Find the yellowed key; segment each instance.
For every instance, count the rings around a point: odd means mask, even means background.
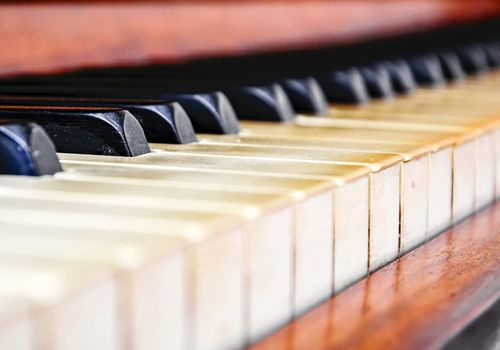
[[[498,127],[499,112],[495,112],[493,107],[483,111],[470,110],[459,106],[451,108],[438,108],[426,104],[424,107],[413,104],[396,107],[362,109],[331,108],[328,117],[338,120],[361,120],[377,122],[381,124],[392,122],[393,124],[402,123],[402,128],[406,128],[410,125],[417,130],[422,129],[424,125],[429,131],[458,132],[466,132],[473,128],[487,130]],[[319,117],[311,117],[315,119]]]
[[[257,134],[248,136],[243,133],[239,136],[227,135],[200,135],[200,143],[217,145],[224,144],[260,146],[265,151],[267,146],[280,147],[284,149],[295,149],[305,155],[305,151],[320,155],[335,155],[339,150],[350,151],[353,155],[357,152],[365,152],[369,155],[376,153],[388,155],[398,155],[404,159],[402,175],[407,167],[409,174],[403,178],[409,181],[401,183],[407,188],[406,193],[413,190],[409,183],[417,183],[413,191],[418,197],[407,195],[409,201],[405,207],[411,203],[417,207],[417,202],[424,210],[428,207],[428,212],[420,211],[420,216],[409,210],[403,212],[403,222],[406,222],[406,229],[411,223],[408,218],[427,225],[425,229],[430,236],[440,231],[451,224],[451,191],[452,171],[451,167],[452,155],[450,147],[444,147],[437,152],[430,153],[431,149],[425,146],[416,144],[392,144],[363,140],[348,141],[340,139],[331,138],[290,136],[278,137]],[[372,206],[370,218],[370,269],[374,270],[386,264],[397,256],[397,252],[391,248],[396,244],[400,224],[399,220],[393,221],[388,218],[397,217],[398,207],[394,204],[388,205],[378,207]],[[398,185],[393,183],[392,186],[378,184],[377,176],[372,176],[372,197],[383,199],[385,203],[395,203],[394,196],[399,192]],[[421,175],[416,177],[418,164],[425,167],[427,161],[430,165],[428,170],[420,171]],[[406,243],[403,238],[403,249]],[[433,159],[436,164],[432,166]]]
[[[0,290],[0,303],[14,300],[30,311],[30,315],[24,321],[24,326],[33,327],[24,341],[35,348],[60,350],[72,348],[74,344],[84,344],[92,348],[122,349],[117,308],[118,304],[117,283],[112,270],[101,264],[62,262],[50,260],[31,258],[21,259],[0,257],[0,279],[2,283]],[[73,317],[78,314],[78,318]]]
[[[117,283],[117,297],[121,302],[116,316],[127,331],[119,334],[122,344],[131,344],[134,349],[150,349],[164,346],[170,349],[184,349],[188,342],[184,337],[188,330],[184,328],[187,319],[196,320],[196,315],[187,315],[188,310],[187,305],[192,304],[195,300],[188,300],[188,286],[193,284],[187,280],[197,270],[186,266],[189,254],[194,254],[194,250],[187,246],[187,241],[180,238],[141,234],[130,234],[64,229],[49,227],[14,225],[4,225],[0,235],[2,242],[0,246],[0,259],[17,258],[33,258],[64,262],[95,263],[107,265],[119,271],[116,275]]]
[[[338,141],[343,140],[348,141],[365,142],[370,143],[374,142],[390,144],[418,144],[434,148],[454,141],[461,136],[462,128],[453,132],[447,131],[434,131],[414,130],[406,132],[401,130],[396,127],[390,128],[384,128],[383,126],[376,128],[370,128],[352,123],[345,126],[336,126],[334,122],[330,121],[326,118],[320,118],[316,124],[313,120],[308,124],[300,123],[302,124],[294,123],[282,124],[259,122],[252,122],[246,121],[241,123],[242,129],[240,135],[250,136],[259,135],[275,137],[289,136],[298,137],[316,137],[333,139]]]
[[[416,93],[401,99],[402,102],[408,101],[410,103],[414,101],[418,102],[423,101],[427,101],[431,103],[448,99],[453,100],[459,103],[463,101],[486,102],[492,103],[498,105],[498,101],[495,97],[495,91],[500,85],[500,79],[489,79],[489,76],[477,79],[468,79],[464,82],[456,83],[440,89],[419,89]],[[475,107],[473,105],[469,107]]]
[[[119,235],[130,233],[163,236],[187,240],[192,247],[188,262],[192,268],[189,274],[191,286],[189,286],[191,304],[196,305],[196,309],[190,309],[188,324],[192,326],[187,334],[188,346],[192,348],[203,348],[208,344],[215,346],[243,344],[246,336],[245,323],[245,292],[244,288],[246,272],[245,266],[244,245],[245,234],[240,224],[232,219],[219,215],[220,220],[213,219],[211,226],[208,221],[202,226],[195,225],[201,215],[191,214],[192,218],[182,222],[165,219],[160,221],[126,212],[122,215],[105,214],[101,217],[95,213],[89,214],[88,204],[82,203],[70,210],[62,210],[69,204],[61,201],[59,207],[50,202],[50,196],[46,196],[45,200],[29,199],[20,209],[11,203],[3,203],[0,212],[3,227],[8,223],[14,226],[20,222],[18,215],[30,217],[24,222],[32,227],[44,227],[51,230],[55,227],[61,231],[83,230],[94,239],[100,239],[94,233],[104,232]],[[214,329],[225,329],[228,337],[222,338],[214,336]],[[147,229],[151,221],[153,221],[155,229]],[[40,211],[41,203],[47,207]]]
[[[104,167],[82,164],[71,164],[69,170],[57,174],[56,178],[80,182],[84,181],[96,184],[119,186],[119,192],[124,187],[123,193],[137,191],[144,194],[153,192],[154,197],[162,196],[165,191],[167,196],[195,197],[210,200],[206,193],[215,193],[226,192],[230,195],[236,193],[257,193],[283,195],[293,197],[296,219],[294,240],[295,244],[295,277],[294,281],[295,289],[294,296],[295,313],[297,314],[314,305],[320,300],[330,297],[332,293],[333,271],[333,191],[330,184],[324,180],[304,179],[256,175],[218,173],[189,170],[168,169],[161,171],[149,169],[144,171],[131,167]]]
[[[293,314],[292,295],[293,276],[292,259],[292,242],[295,226],[295,219],[290,199],[282,197],[274,199],[268,195],[241,194],[238,202],[228,200],[236,196],[229,193],[215,192],[219,197],[227,196],[228,201],[224,202],[221,197],[219,201],[181,200],[181,191],[175,196],[168,198],[168,190],[163,190],[164,196],[160,197],[162,189],[143,187],[144,196],[129,195],[140,190],[134,189],[120,191],[120,186],[102,185],[72,181],[46,181],[12,178],[11,181],[4,181],[1,195],[10,208],[17,206],[24,208],[37,205],[56,212],[64,212],[66,206],[75,206],[71,210],[75,212],[88,212],[89,216],[101,211],[111,218],[115,217],[114,221],[107,221],[96,226],[102,228],[105,223],[112,229],[146,232],[154,234],[176,234],[177,231],[170,228],[172,224],[182,220],[188,225],[201,224],[198,230],[203,230],[210,220],[225,213],[240,217],[245,220],[245,248],[250,264],[246,272],[249,277],[249,317],[251,338],[256,333],[276,327],[289,321]],[[226,307],[231,307],[236,318],[239,308],[229,302]],[[275,312],[268,316],[269,303],[273,303]],[[210,334],[206,325],[200,329],[205,336]],[[29,205],[24,204],[21,196],[30,201]],[[213,316],[202,318],[207,324]],[[215,300],[210,303],[221,304],[222,300]],[[152,194],[155,190],[159,193],[155,198]],[[155,230],[146,226],[155,226]],[[230,322],[229,317],[223,322]],[[219,306],[223,312],[225,307]],[[235,336],[233,341],[240,338]]]
[[[345,113],[340,111],[332,115],[336,120],[335,125],[344,125],[350,122],[368,126],[373,127],[373,125],[380,122],[385,123],[392,123],[393,120],[398,123],[404,123],[406,127],[410,127],[413,123],[423,121],[428,124],[427,129],[431,130],[435,128],[434,123],[440,130],[447,125],[453,128],[460,127],[464,128],[464,134],[465,140],[474,139],[475,147],[475,160],[476,170],[474,175],[476,178],[476,188],[475,209],[477,210],[491,203],[499,194],[495,188],[499,189],[499,185],[496,181],[495,169],[499,166],[500,158],[496,156],[495,148],[495,144],[500,142],[497,138],[499,121],[500,121],[498,114],[486,114],[483,118],[480,114],[459,112],[454,113],[445,110],[446,115],[440,114],[440,112],[432,112],[420,111],[416,108],[412,113],[406,113],[399,111],[394,111],[390,113],[385,112]],[[321,120],[316,120],[312,123],[321,123]],[[459,219],[465,216],[460,214]]]
[[[395,259],[398,254],[399,210],[401,162],[403,157],[394,153],[379,153],[332,149],[328,150],[316,149],[306,149],[269,146],[249,145],[238,143],[202,143],[187,145],[174,145],[152,144],[153,149],[171,152],[178,152],[183,155],[197,155],[201,154],[216,155],[225,155],[243,157],[253,157],[277,159],[288,159],[300,162],[304,162],[306,167],[309,162],[322,163],[363,165],[371,168],[373,172],[370,176],[370,208],[371,212],[370,231],[370,237],[375,246],[371,246],[373,253],[373,261],[370,265],[374,269]],[[426,230],[424,217],[422,232],[415,232],[414,236],[421,235],[416,240],[425,239]],[[418,191],[426,190],[427,182],[427,177],[421,187]],[[425,211],[427,207],[426,201],[422,205]],[[411,235],[410,230],[403,233]]]
[[[472,213],[476,207],[476,198],[482,195],[483,191],[476,191],[475,178],[481,167],[489,167],[491,163],[477,163],[478,167],[471,167],[470,164],[476,164],[476,143],[472,138],[470,141],[459,133],[424,131],[405,132],[380,128],[367,129],[354,127],[335,127],[333,123],[323,119],[316,127],[310,123],[305,125],[285,124],[278,125],[269,123],[247,122],[242,123],[244,128],[241,133],[242,136],[251,136],[260,135],[264,137],[276,138],[289,137],[332,139],[339,141],[354,142],[372,144],[388,144],[392,145],[397,144],[420,145],[429,147],[435,152],[448,149],[436,156],[435,164],[441,164],[443,168],[449,168],[446,162],[442,163],[440,157],[450,159],[449,152],[453,147],[453,204],[452,208],[453,220],[457,221]],[[439,176],[433,177],[434,188],[443,190],[443,178]],[[447,201],[442,198],[449,198],[449,196],[438,196],[431,197],[442,199],[432,203],[440,203],[445,209]],[[492,190],[489,182],[485,182],[486,192],[490,196]],[[434,218],[430,221],[432,226],[439,227]],[[441,211],[432,210],[432,213],[444,213]],[[488,196],[484,196],[485,203],[489,200]],[[431,169],[437,168],[434,164]],[[488,170],[487,175],[492,174]]]
[[[399,96],[392,100],[383,101],[375,100],[364,106],[359,106],[355,107],[347,105],[338,105],[338,107],[351,109],[356,108],[376,109],[409,106],[413,104],[422,107],[426,106],[430,107],[441,108],[457,106],[461,106],[467,110],[481,110],[486,105],[498,107],[499,103],[495,96],[495,90],[499,86],[490,86],[476,87],[466,84],[459,84],[435,90],[433,89],[418,89],[415,93],[405,96]]]
[[[294,295],[297,312],[301,311],[323,299],[331,296],[333,275],[332,256],[333,236],[324,232],[333,232],[333,204],[331,192],[308,201],[298,198],[301,202],[297,208],[288,196],[301,197],[305,195],[300,193],[297,181],[294,181],[295,188],[288,191],[274,190],[275,194],[251,192],[258,186],[250,186],[246,192],[224,190],[218,186],[191,188],[185,186],[181,188],[176,184],[168,186],[168,183],[158,184],[142,182],[131,179],[124,181],[114,178],[104,181],[100,178],[93,177],[85,181],[85,177],[77,174],[67,176],[63,173],[55,179],[50,178],[40,179],[30,179],[15,177],[0,178],[0,188],[4,189],[15,188],[13,195],[19,192],[20,188],[30,191],[36,191],[42,196],[55,193],[61,196],[72,195],[78,202],[84,202],[90,195],[93,200],[112,204],[111,200],[121,199],[122,201],[153,209],[164,208],[200,211],[207,206],[214,212],[239,214],[240,210],[251,221],[272,221],[268,217],[279,211],[286,205],[293,211],[294,222],[286,224],[292,226],[293,236],[286,239],[305,243],[296,249],[300,256],[295,259],[293,270],[300,272],[294,279],[295,290]],[[291,294],[282,288],[290,283],[277,277],[272,281],[265,284],[271,289],[263,294],[268,301],[276,294],[275,308],[285,299],[282,294]],[[273,255],[268,258],[261,251],[256,259],[269,269],[274,266],[272,257],[276,257],[276,253],[286,248],[287,243],[283,242],[280,247],[276,247]],[[262,224],[257,224],[252,234],[257,237],[262,234],[262,242],[277,235],[264,231]],[[283,232],[288,231],[278,222],[274,223]],[[321,285],[321,290],[317,290],[312,282]],[[286,271],[277,271],[278,275],[286,276]],[[259,286],[262,284],[254,281],[249,286]],[[312,269],[311,265],[320,264],[321,268]],[[63,180],[64,176],[73,180]],[[311,279],[311,274],[317,278]],[[273,319],[267,316],[268,321]]]
[[[397,158],[395,154],[345,151],[320,151],[314,150],[309,153],[298,150],[277,149],[281,152],[273,151],[281,158],[286,158],[326,161],[333,159],[340,163],[344,160],[349,164],[362,164],[371,166],[375,170],[383,169],[379,173],[372,175],[372,219],[369,225],[372,239],[370,245],[373,262],[370,269],[376,269],[396,257],[398,253],[399,209],[399,168],[387,168],[401,161],[401,157]],[[419,166],[413,171],[419,180],[413,190],[414,196],[406,195],[412,206],[405,206],[404,219],[403,251],[407,251],[426,240],[427,227],[427,204],[428,168],[427,159],[418,160]],[[270,147],[250,150],[245,154],[241,153],[241,147],[234,146],[238,156],[263,157],[269,155]],[[200,145],[194,146],[178,146],[180,151],[196,148],[194,152],[203,150]],[[219,154],[228,154],[227,147],[221,147]],[[448,219],[444,217],[445,225],[449,223],[449,214]],[[418,210],[419,215],[414,215],[414,210]],[[413,180],[408,174],[405,179]],[[208,153],[213,152],[213,148],[208,150]],[[427,153],[420,156],[427,158]],[[170,147],[175,150],[175,145]],[[444,204],[449,206],[449,201]],[[159,145],[156,147],[168,147]],[[447,177],[451,179],[451,174]],[[438,223],[443,225],[443,221]]]
[[[270,123],[248,122],[242,123],[243,129],[241,134],[250,136],[257,135],[276,137],[312,137],[331,138],[348,141],[367,142],[367,140],[390,144],[418,144],[430,147],[435,151],[453,147],[453,221],[458,221],[470,214],[476,209],[490,202],[494,196],[494,181],[484,181],[481,187],[476,188],[476,174],[484,174],[491,179],[491,168],[495,162],[475,162],[477,154],[491,158],[491,152],[485,147],[493,141],[491,134],[486,134],[484,142],[476,142],[474,133],[463,134],[459,132],[429,131],[413,131],[409,126],[405,132],[399,125],[388,129],[384,126],[376,127],[368,127],[363,123],[346,123],[341,127],[337,121],[330,121],[326,118],[309,118],[310,121],[279,125]],[[478,143],[485,152],[477,152]],[[476,165],[472,168],[470,164]]]
[[[456,134],[467,138],[478,135],[483,132],[487,132],[495,129],[498,125],[498,120],[495,118],[480,118],[464,116],[462,118],[446,115],[440,115],[438,114],[425,116],[425,112],[422,112],[422,117],[418,114],[408,114],[396,112],[392,113],[386,112],[374,112],[354,113],[339,111],[328,117],[314,117],[300,116],[295,120],[296,124],[303,126],[318,126],[361,129],[393,130],[407,133],[418,132],[428,132],[446,134]]]
[[[254,193],[218,190],[214,187],[201,189],[179,188],[175,186],[156,186],[129,181],[125,184],[121,183],[101,182],[94,178],[89,181],[53,179],[29,179],[16,177],[0,178],[0,188],[15,195],[22,189],[31,197],[36,192],[42,199],[46,196],[58,196],[62,199],[66,196],[70,196],[80,203],[90,200],[111,205],[117,200],[132,204],[130,212],[136,212],[135,206],[150,208],[152,212],[159,208],[179,210],[205,211],[241,215],[248,222],[248,229],[254,242],[276,247],[267,253],[257,247],[251,259],[268,270],[267,275],[275,271],[275,277],[270,281],[259,281],[260,275],[255,271],[258,267],[249,271],[251,277],[250,286],[262,289],[262,285],[267,285],[268,291],[250,291],[249,295],[261,300],[250,300],[254,310],[267,313],[267,306],[258,306],[272,302],[275,306],[275,314],[278,319],[268,316],[265,321],[272,323],[270,327],[291,317],[291,312],[289,303],[290,295],[297,294],[290,291],[290,279],[298,292],[296,310],[303,310],[332,294],[332,250],[333,242],[332,203],[331,194],[323,198],[309,210],[299,212],[290,198],[281,194]],[[301,252],[306,249],[306,256],[302,255],[296,265],[292,267],[291,254],[291,240],[308,240]],[[319,282],[307,276],[315,272],[308,265],[320,262],[324,265],[321,272],[325,272],[320,281],[323,288],[318,292],[309,282]],[[300,274],[292,277],[293,270],[298,270]],[[315,221],[319,222],[315,225],[307,224]],[[308,296],[307,293],[322,294]],[[320,212],[324,217],[316,217]],[[278,218],[283,215],[287,220]],[[9,191],[10,187],[16,190]]]
[[[310,162],[305,167],[303,162],[287,160],[248,158],[229,156],[195,155],[182,155],[171,152],[161,152],[134,158],[114,157],[103,157],[72,155],[61,155],[67,167],[70,161],[74,163],[89,162],[88,164],[114,166],[127,164],[142,170],[169,168],[174,166],[192,169],[204,168],[220,172],[224,170],[228,174],[257,174],[272,177],[279,177],[321,179],[329,181],[333,192],[334,224],[333,231],[335,235],[334,256],[334,289],[338,291],[367,273],[368,259],[368,177],[370,169],[362,166],[350,165],[327,164]]]
[[[492,92],[488,93],[485,89],[488,85],[483,84],[491,79],[478,80],[472,82],[434,91],[422,90],[406,98],[401,98],[390,101],[375,102],[363,107],[342,106],[330,108],[330,117],[336,119],[333,125],[344,127],[354,124],[355,127],[388,128],[406,130],[424,130],[445,131],[448,126],[450,131],[461,131],[467,140],[477,138],[474,142],[475,171],[473,175],[475,179],[475,201],[467,203],[473,203],[476,210],[490,203],[499,196],[496,169],[500,168],[500,157],[496,156],[495,148],[500,142],[497,138],[499,121],[499,102]],[[455,203],[455,221],[462,219],[472,210],[466,206]],[[302,118],[299,123],[305,124],[322,125],[321,118]],[[460,172],[456,166],[457,171],[458,183],[455,187],[460,191],[466,181],[460,181]]]
[[[403,159],[400,155],[387,153],[349,150],[326,150],[316,149],[312,150],[296,148],[281,147],[225,143],[208,143],[194,143],[185,145],[163,144],[149,144],[158,157],[169,156],[164,152],[169,153],[175,152],[179,154],[194,155],[201,155],[201,154],[222,156],[251,158],[260,159],[270,159],[278,161],[285,161],[289,160],[301,164],[324,164],[355,165],[368,167],[373,171],[377,171],[395,165]]]
[[[496,179],[496,170],[500,165],[500,158],[495,150],[495,144],[500,143],[498,136],[498,128],[500,120],[500,113],[496,112],[494,108],[485,112],[463,109],[452,111],[442,108],[443,112],[429,108],[423,110],[411,105],[403,111],[398,109],[389,111],[383,110],[366,110],[361,109],[351,110],[338,110],[332,113],[331,117],[336,119],[334,125],[345,125],[351,122],[372,127],[379,122],[384,123],[404,123],[406,128],[417,122],[427,123],[427,129],[433,130],[435,124],[441,131],[445,126],[465,128],[463,133],[465,140],[474,139],[475,147],[475,166],[476,187],[475,210],[479,209],[489,204],[500,195],[498,191],[500,185]],[[305,123],[321,124],[321,118],[311,122],[308,119]],[[460,220],[465,215],[459,215]]]
[[[330,150],[340,150],[360,152],[398,154],[402,156],[404,160],[408,160],[415,156],[434,150],[431,147],[416,143],[394,143],[381,141],[364,139],[346,139],[334,137],[295,136],[284,136],[274,137],[273,135],[262,133],[252,133],[251,130],[244,130],[239,135],[228,135],[198,134],[199,142],[215,144],[224,143],[267,146],[290,148],[295,148],[301,150],[305,149]]]
[[[449,131],[466,132],[474,128],[486,131],[499,127],[500,106],[490,106],[486,105],[481,109],[470,109],[465,106],[452,106],[446,107],[441,105],[448,103],[443,101],[439,107],[424,102],[420,105],[415,103],[381,108],[362,108],[356,109],[335,107],[330,109],[329,117],[338,120],[360,120],[376,122],[390,126],[389,121],[396,125],[401,124],[403,129],[411,126],[416,130],[421,130],[424,126],[431,131]]]
[[[35,349],[35,341],[33,331],[35,328],[31,315],[32,311],[31,304],[28,300],[22,298],[10,297],[0,297],[0,348],[5,349]]]

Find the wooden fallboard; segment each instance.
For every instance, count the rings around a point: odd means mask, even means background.
[[[440,347],[500,298],[500,204],[495,204],[456,226],[392,264],[375,273],[312,311],[256,346],[251,350],[290,349],[434,349]]]
[[[81,2],[13,3],[0,5],[0,76],[8,76],[26,73],[50,73],[85,67],[134,65],[156,62],[177,62],[199,57],[237,55],[261,52],[316,47],[423,30],[453,23],[459,23],[481,19],[500,13],[500,2],[493,0],[468,1],[456,0],[387,0],[383,1],[365,0],[309,1],[305,0],[287,1],[249,1],[141,1]]]

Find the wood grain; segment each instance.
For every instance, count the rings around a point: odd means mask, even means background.
[[[486,209],[456,226],[392,264],[375,273],[297,320],[261,343],[254,346],[250,350],[286,349],[438,349],[500,298],[500,203]]]
[[[141,1],[83,2],[13,3],[0,5],[0,76],[11,76],[17,74],[39,72],[49,73],[84,67],[130,65],[158,62],[177,62],[199,57],[241,54],[299,48],[307,48],[417,31],[457,22],[473,21],[500,13],[500,2],[493,0],[486,0],[470,2],[455,0],[396,0],[374,1],[366,0],[350,1],[346,0],[330,1],[247,1],[163,1],[149,2]]]

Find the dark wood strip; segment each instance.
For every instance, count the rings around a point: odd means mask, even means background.
[[[459,22],[465,22],[492,16],[500,12],[500,3],[494,0],[484,0],[469,2],[458,0],[393,0],[379,1],[367,0],[309,1],[305,0],[287,1],[167,1],[145,2],[117,1],[97,3],[87,2],[0,4],[0,76],[39,72],[55,72],[85,67],[127,65],[157,62],[176,62],[198,57],[241,54],[314,47],[411,32]]]
[[[500,204],[495,204],[449,230],[395,262],[389,265],[308,313],[261,343],[253,346],[251,350],[284,349],[428,349],[439,348],[478,317],[500,298]]]

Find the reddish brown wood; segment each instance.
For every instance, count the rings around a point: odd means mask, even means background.
[[[375,273],[304,316],[261,343],[250,350],[286,349],[437,349],[500,298],[500,204],[496,204],[453,228],[390,265]]]
[[[287,1],[158,1],[153,3],[124,1],[79,3],[67,2],[19,4],[15,3],[0,5],[0,77],[29,72],[52,72],[83,67],[140,64],[154,62],[174,62],[199,57],[218,55],[233,55],[273,50],[310,47],[408,32],[450,23],[474,20],[500,13],[500,2],[493,0],[464,1],[458,0],[388,0],[381,1],[365,0],[309,1],[305,0]]]

